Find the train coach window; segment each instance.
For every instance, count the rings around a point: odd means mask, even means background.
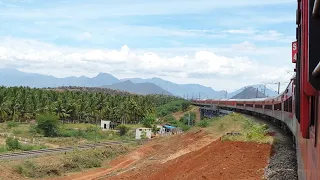
[[[264,107],[265,109],[269,109],[272,110],[272,105],[265,105]]]
[[[237,103],[236,106],[244,106],[244,104],[241,104]]]
[[[256,103],[255,108],[262,108],[262,105],[257,105]]]
[[[247,107],[253,107],[253,104],[246,104]]]
[[[288,112],[292,112],[292,95],[288,100]]]
[[[279,103],[274,105],[274,109],[277,110],[281,111],[282,109],[282,103]]]

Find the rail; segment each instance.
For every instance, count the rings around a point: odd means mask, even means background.
[[[320,74],[320,61],[312,73],[313,76],[319,76]]]
[[[313,17],[318,17],[319,16],[320,4],[320,0],[315,0],[315,1],[312,14]]]

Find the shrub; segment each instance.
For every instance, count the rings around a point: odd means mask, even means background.
[[[58,136],[59,132],[59,125],[60,123],[58,117],[54,115],[50,114],[45,114],[47,115],[40,115],[36,117],[37,125],[36,124],[37,129],[41,131],[44,135],[46,137],[54,137]]]
[[[7,124],[7,128],[10,129],[14,127],[16,127],[20,124],[14,121],[8,121]]]
[[[130,128],[127,126],[122,124],[118,126],[117,127],[118,131],[119,129],[120,136],[125,136],[123,135],[127,134],[127,132],[128,132]]]
[[[210,125],[208,120],[202,120],[196,124],[198,126],[204,128],[209,126]]]
[[[191,102],[189,101],[183,101],[181,105],[182,107],[182,111],[184,111],[184,112],[188,110],[191,104]]]
[[[151,127],[155,124],[156,118],[153,114],[150,114],[146,116],[142,121],[143,125],[148,128],[153,128]]]
[[[16,139],[10,137],[6,139],[6,145],[8,150],[16,150],[21,149],[21,143]]]

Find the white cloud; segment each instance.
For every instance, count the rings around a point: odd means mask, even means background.
[[[199,50],[190,55],[183,55],[165,56],[149,51],[141,51],[133,50],[125,45],[119,50],[95,49],[82,49],[63,47],[58,47],[35,41],[11,39],[7,38],[0,42],[0,60],[2,65],[7,66],[18,66],[21,70],[36,72],[53,75],[60,77],[75,75],[76,76],[84,75],[93,76],[100,72],[109,72],[117,76],[123,77],[134,76],[146,77],[155,76],[169,77],[169,79],[179,79],[180,83],[187,82],[192,79],[196,83],[211,80],[210,84],[205,83],[216,88],[235,88],[233,83],[237,84],[240,80],[244,83],[258,83],[264,81],[272,81],[280,77],[284,77],[286,74],[285,70],[291,70],[287,67],[280,67],[262,64],[254,61],[247,57],[226,57],[207,50]],[[255,48],[254,45],[248,42],[244,42],[241,47],[251,50]],[[215,79],[220,81],[224,79],[229,83],[216,85]],[[235,46],[232,48],[239,48]]]

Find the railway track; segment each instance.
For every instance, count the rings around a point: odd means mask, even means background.
[[[103,147],[109,145],[120,145],[124,144],[135,143],[139,141],[108,141],[106,142],[91,144],[87,144],[75,146],[61,147],[57,148],[53,148],[37,150],[26,151],[10,153],[2,154],[0,154],[0,160],[25,158],[35,156],[42,155],[50,153],[67,152],[75,150],[83,150],[93,148]]]

